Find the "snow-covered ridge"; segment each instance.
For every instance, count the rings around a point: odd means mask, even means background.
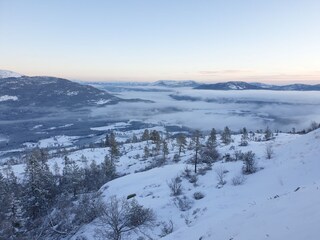
[[[180,81],[172,80],[160,80],[150,84],[152,86],[172,87],[195,87],[199,85],[200,84],[196,82],[191,80]]]
[[[12,100],[10,101],[17,101],[18,99],[18,97],[16,96],[2,95],[4,96],[0,96],[0,102],[8,101]]]
[[[7,70],[0,70],[0,79],[5,78],[13,77],[15,78],[22,77],[23,75],[16,72],[11,71]]]

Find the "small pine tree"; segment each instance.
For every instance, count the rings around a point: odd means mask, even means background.
[[[109,134],[106,134],[105,141],[105,147],[109,147],[110,145]]]
[[[231,133],[230,129],[226,126],[223,131],[221,135],[221,141],[225,144],[227,145],[231,143],[232,139],[231,138]]]
[[[147,159],[150,155],[150,151],[147,145],[146,147],[145,145],[144,150],[144,158]]]
[[[132,139],[132,143],[137,143],[138,141],[138,139],[136,135],[134,134],[133,133]]]
[[[197,165],[199,160],[199,156],[201,148],[200,137],[201,139],[201,132],[198,130],[196,130],[193,135],[194,149],[195,152],[194,157],[194,170],[196,174],[197,172]]]
[[[142,141],[146,141],[150,140],[149,130],[147,129],[145,129],[142,135],[141,139]]]
[[[83,181],[82,176],[84,175],[82,169],[73,161],[71,164],[71,176],[72,188],[73,196],[76,196],[79,192],[79,191],[82,187],[82,183]]]
[[[165,160],[167,155],[169,154],[169,151],[167,142],[164,140],[162,142],[162,147],[163,159]]]
[[[217,133],[214,127],[211,131],[209,137],[206,143],[207,147],[212,148],[214,148],[217,144],[217,137],[216,135]]]
[[[267,125],[266,131],[265,129],[264,137],[266,141],[268,141],[272,139],[273,135],[273,133]]]
[[[155,144],[160,142],[161,141],[161,137],[159,132],[157,130],[153,130],[150,134],[150,140],[152,140]]]
[[[243,168],[243,173],[246,174],[251,174],[257,171],[257,168],[255,159],[255,155],[252,151],[248,151],[250,152],[244,153],[243,158],[244,165]]]
[[[109,136],[110,147],[109,151],[110,159],[113,161],[117,159],[119,157],[120,153],[119,149],[118,144],[115,138],[115,135],[112,131],[111,134]]]
[[[184,151],[187,144],[186,137],[183,133],[181,133],[177,136],[176,140],[177,144],[179,147],[179,157],[181,156],[181,152]]]
[[[241,139],[240,146],[247,146],[248,144],[248,140],[249,138],[247,129],[244,127],[241,131]]]
[[[103,167],[106,179],[106,181],[109,181],[113,179],[114,177],[115,179],[116,173],[116,167],[113,161],[111,161],[111,159],[107,156],[109,155],[106,155],[104,160],[104,164]]]

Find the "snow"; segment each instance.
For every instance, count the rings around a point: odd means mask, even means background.
[[[64,125],[55,127],[51,127],[46,130],[53,130],[58,129],[65,128],[75,125],[73,124],[66,124]],[[42,126],[41,124],[40,127]]]
[[[117,123],[106,126],[98,127],[90,128],[91,130],[98,131],[106,131],[111,130],[124,128],[128,126],[130,126],[130,124],[123,122],[117,122]]]
[[[66,95],[67,94],[69,96],[75,96],[79,94],[79,91],[67,91]]]
[[[214,164],[213,169],[209,171],[203,176],[199,175],[198,185],[194,186],[182,177],[182,182],[184,195],[191,201],[191,209],[184,212],[180,211],[176,206],[167,184],[171,178],[181,174],[187,164],[185,161],[192,153],[188,151],[179,164],[170,163],[165,166],[138,173],[132,173],[109,182],[99,190],[106,199],[111,196],[125,197],[134,192],[139,203],[154,210],[158,217],[158,221],[167,221],[172,220],[174,224],[174,232],[163,239],[235,239],[239,240],[272,239],[288,239],[292,240],[309,239],[314,240],[318,239],[318,223],[320,219],[320,178],[319,174],[320,164],[318,157],[320,153],[320,130],[302,136],[285,134],[280,134],[271,142],[250,142],[248,147],[238,147],[240,136],[233,136],[234,141],[233,146],[244,151],[253,150],[256,154],[258,165],[261,169],[252,175],[247,175],[244,183],[239,186],[234,186],[230,183],[232,178],[240,173],[243,162],[218,162]],[[215,170],[221,166],[227,170],[226,179],[227,183],[221,188],[217,188],[217,182]],[[266,145],[271,143],[275,152],[273,159],[267,160],[264,153]],[[193,200],[193,193],[197,191],[201,191],[205,196],[202,200]],[[219,150],[222,154],[229,150],[230,146],[219,146]],[[153,235],[157,240],[160,229],[152,230]],[[124,159],[119,162],[125,163]]]
[[[102,105],[107,103],[110,102],[110,99],[101,99],[95,103],[98,105]]]
[[[69,136],[61,135],[62,136],[57,136],[41,140],[36,143],[31,143],[29,142],[24,144],[26,147],[31,148],[37,147],[42,148],[62,147],[71,146],[72,146],[74,141],[80,137],[73,136]]]
[[[18,97],[16,96],[2,95],[4,96],[0,96],[0,102],[8,101],[12,100],[10,101],[17,101],[18,99]]]
[[[244,183],[238,186],[232,185],[232,179],[241,173],[243,161],[229,162],[220,161],[213,164],[212,169],[207,171],[205,175],[198,175],[198,180],[196,185],[189,182],[186,178],[182,177],[183,195],[189,199],[191,206],[189,210],[181,211],[177,206],[175,197],[171,196],[168,183],[173,178],[182,174],[187,165],[192,171],[193,165],[187,162],[194,153],[191,149],[182,154],[180,162],[175,164],[172,160],[173,156],[179,150],[171,139],[167,144],[170,151],[166,165],[146,171],[140,171],[156,161],[151,157],[144,160],[136,155],[143,156],[146,144],[150,150],[154,144],[146,142],[128,143],[122,145],[122,151],[126,153],[116,162],[117,172],[123,176],[107,183],[99,191],[106,201],[112,195],[125,198],[130,194],[136,194],[137,201],[144,206],[153,209],[157,216],[158,225],[147,234],[158,240],[161,229],[161,222],[173,221],[175,231],[163,238],[167,240],[202,239],[214,240],[219,239],[247,240],[266,239],[282,239],[299,240],[304,239],[317,240],[319,236],[318,225],[320,218],[320,177],[319,173],[320,165],[320,129],[305,135],[279,133],[275,135],[275,139],[267,142],[259,142],[249,141],[249,145],[244,147],[239,146],[241,135],[232,135],[233,142],[227,147],[219,142],[217,148],[221,155],[239,150],[246,152],[251,150],[255,153],[259,170],[254,174],[246,175]],[[87,148],[67,153],[69,159],[73,160],[82,167],[94,161],[101,163],[109,152],[109,148]],[[27,145],[31,147],[50,147],[59,145],[64,146],[72,146],[77,137],[57,136],[53,138],[44,139],[35,144]],[[80,228],[72,239],[76,239],[80,234],[85,236],[89,239],[94,239],[94,230],[97,226],[93,223],[89,223]],[[122,129],[130,124],[125,122],[119,122],[114,124],[91,129],[98,131],[104,131],[112,129]],[[215,170],[220,168],[226,169],[225,180],[227,184],[219,186]],[[62,171],[63,157],[54,157],[48,161],[52,170],[56,162]],[[266,159],[265,154],[266,146],[271,144],[275,154],[272,159]],[[133,130],[122,133],[124,137],[142,134],[143,130]],[[13,166],[13,170],[20,176],[24,168],[24,164]],[[193,199],[194,192],[202,192],[205,198],[198,200]],[[164,130],[163,125],[148,129]],[[138,236],[130,236],[130,239],[137,239]],[[120,132],[115,131],[116,135],[120,138]],[[199,164],[200,169],[206,165]],[[258,138],[263,135],[255,134]]]
[[[5,137],[0,135],[0,142],[8,141],[8,138]]]
[[[23,75],[20,74],[12,71],[6,70],[0,70],[0,79],[5,78],[13,77],[16,78],[23,76]]]

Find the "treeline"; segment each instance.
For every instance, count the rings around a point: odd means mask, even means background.
[[[96,216],[95,212],[90,212],[90,201],[94,201],[96,191],[105,183],[117,177],[115,165],[108,155],[103,163],[98,164],[94,161],[89,165],[82,168],[74,161],[65,156],[62,170],[56,163],[51,171],[48,164],[48,152],[43,149],[35,149],[26,158],[26,162],[22,180],[19,180],[15,175],[9,165],[4,170],[4,175],[0,172],[0,239],[44,239],[48,236],[59,238],[58,236],[70,234],[83,224],[92,221]]]

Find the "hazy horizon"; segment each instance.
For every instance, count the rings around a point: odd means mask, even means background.
[[[303,80],[298,80],[276,81],[262,81],[251,79],[253,80],[228,79],[226,80],[206,80],[184,79],[159,79],[147,81],[148,80],[141,80],[143,81],[135,80],[104,80],[82,79],[78,79],[66,78],[67,79],[73,81],[84,82],[93,82],[106,83],[129,82],[146,83],[150,83],[160,81],[194,81],[200,83],[207,83],[205,84],[217,83],[233,81],[237,82],[238,81],[244,81],[249,83],[253,83],[257,82],[267,84],[277,85],[298,84],[308,84],[313,85],[320,84],[320,80],[311,80],[307,81]],[[15,70],[0,69],[1,72],[1,70],[14,72],[18,73],[22,75],[33,77],[37,76],[58,77],[60,76],[50,76],[45,74],[43,75],[29,75],[19,72],[13,71]],[[60,78],[64,78],[66,77],[61,76]]]

